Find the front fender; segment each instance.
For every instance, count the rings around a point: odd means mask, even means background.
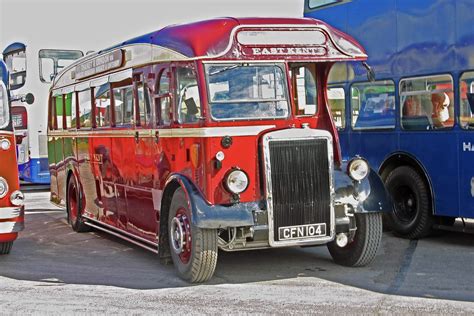
[[[392,210],[392,204],[391,200],[379,175],[372,169],[367,177],[360,182],[352,180],[346,172],[341,170],[346,170],[346,164],[344,164],[340,170],[335,170],[334,180],[335,184],[335,204],[350,204],[356,213],[379,212],[388,212]]]
[[[192,216],[192,224],[200,228],[209,229],[225,228],[229,227],[254,226],[254,220],[253,211],[258,211],[258,203],[254,202],[244,203],[239,203],[227,206],[221,205],[212,205],[206,202],[198,188],[185,176],[180,174],[173,174],[167,182],[167,184],[174,181],[178,182],[183,189],[187,197]]]

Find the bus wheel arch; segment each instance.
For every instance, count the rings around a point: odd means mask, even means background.
[[[159,235],[158,242],[159,256],[161,263],[166,264],[171,264],[171,252],[169,244],[168,225],[168,220],[169,214],[172,198],[176,190],[181,186],[178,180],[174,179],[168,182],[164,190],[162,199],[161,204],[159,216]]]
[[[398,235],[411,239],[416,239],[424,237],[430,234],[434,222],[433,201],[433,195],[431,183],[427,173],[419,162],[408,154],[398,153],[393,155],[383,163],[379,171],[380,174],[390,195],[393,200],[394,208],[392,212],[386,214],[384,222]]]

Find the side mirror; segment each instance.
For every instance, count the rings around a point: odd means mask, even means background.
[[[367,78],[370,82],[374,82],[375,80],[375,73],[373,69],[365,62],[362,62],[362,65],[366,68],[367,72]]]
[[[22,100],[20,101],[25,102],[30,105],[34,103],[35,99],[34,95],[31,93],[27,93],[22,99]]]

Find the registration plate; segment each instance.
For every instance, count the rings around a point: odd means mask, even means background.
[[[316,224],[312,224],[293,226],[279,227],[279,240],[290,240],[326,236],[326,223],[320,223]]]

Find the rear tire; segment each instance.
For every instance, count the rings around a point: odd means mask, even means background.
[[[405,238],[413,239],[417,239],[425,237],[431,233],[434,222],[431,207],[431,199],[429,189],[421,175],[412,168],[407,166],[401,166],[392,171],[388,176],[385,182],[386,187],[394,202],[394,210],[387,214],[387,219],[395,234]]]
[[[9,254],[11,250],[13,245],[13,241],[9,241],[11,242],[1,242],[0,245],[0,255],[4,255]]]
[[[170,250],[173,263],[178,274],[183,280],[194,283],[204,282],[210,279],[213,275],[216,267],[218,250],[217,243],[217,230],[213,229],[202,229],[192,224],[192,216],[186,196],[182,188],[178,188],[174,193],[171,203],[168,221],[168,227]]]
[[[335,240],[327,244],[328,249],[335,262],[341,265],[354,267],[365,266],[372,262],[381,244],[382,234],[382,213],[367,213],[365,214],[355,214],[357,230],[354,237],[353,241],[349,243],[344,247],[340,247],[337,245]]]
[[[67,199],[66,203],[68,223],[71,225],[72,229],[76,232],[87,232],[91,230],[91,227],[85,224],[82,217],[82,204],[79,192],[79,188],[76,180],[74,176],[71,176],[68,181],[67,192]]]

